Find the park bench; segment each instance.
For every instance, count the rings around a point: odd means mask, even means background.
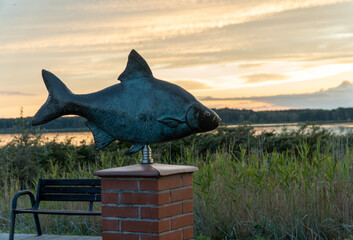
[[[38,236],[42,235],[38,214],[67,215],[89,215],[100,216],[102,211],[93,211],[93,202],[101,202],[101,179],[39,179],[37,189],[37,194],[35,199],[31,191],[25,190],[17,192],[12,201],[11,218],[11,224],[9,240],[14,240],[15,219],[17,214],[33,214]],[[88,210],[61,210],[39,209],[40,201],[68,201],[89,202]],[[23,195],[28,195],[30,199],[32,207],[25,209],[17,209],[17,199]]]

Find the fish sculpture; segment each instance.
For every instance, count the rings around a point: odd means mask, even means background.
[[[118,78],[121,82],[97,92],[86,94],[73,94],[60,79],[50,72],[43,69],[42,76],[49,94],[47,100],[34,116],[32,122],[33,126],[43,124],[64,115],[78,115],[87,119],[86,124],[93,134],[96,150],[102,149],[115,140],[130,142],[134,145],[124,153],[127,154],[135,153],[142,149],[145,145],[164,142],[182,138],[195,133],[209,131],[218,127],[220,119],[216,113],[202,104],[191,94],[177,85],[164,81],[156,79],[153,75],[147,63],[136,51],[132,50],[129,55],[126,68]]]

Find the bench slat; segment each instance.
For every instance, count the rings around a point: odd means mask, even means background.
[[[96,202],[100,202],[101,200],[101,195],[99,194],[56,194],[42,194],[39,196],[39,200],[42,201],[75,201]]]
[[[42,187],[40,191],[41,196],[43,193],[73,193],[90,194],[100,194],[101,192],[101,188],[99,187]]]
[[[101,180],[99,179],[41,179],[41,186],[54,185],[63,185],[70,186],[68,185],[77,186],[100,186],[101,184]]]
[[[44,214],[63,215],[101,215],[101,212],[99,211],[93,211],[75,210],[49,210],[31,209],[17,209],[16,212],[19,213],[33,213]]]

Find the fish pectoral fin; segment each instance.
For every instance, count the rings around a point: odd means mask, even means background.
[[[125,155],[128,155],[136,153],[141,150],[144,146],[144,144],[134,144],[133,146],[126,151],[125,150]]]
[[[179,126],[181,124],[185,123],[185,122],[179,119],[177,119],[170,117],[164,117],[166,118],[159,119],[158,122],[160,122],[166,125],[171,128],[175,128]]]
[[[93,134],[95,142],[95,149],[97,150],[101,149],[105,147],[115,140],[115,138],[114,138],[107,133],[96,125],[95,123],[91,121],[87,121],[86,124],[86,126],[90,129]]]

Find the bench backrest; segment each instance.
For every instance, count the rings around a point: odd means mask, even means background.
[[[101,179],[39,179],[38,183],[37,198],[38,205],[40,201],[72,201],[97,202],[101,201]]]

